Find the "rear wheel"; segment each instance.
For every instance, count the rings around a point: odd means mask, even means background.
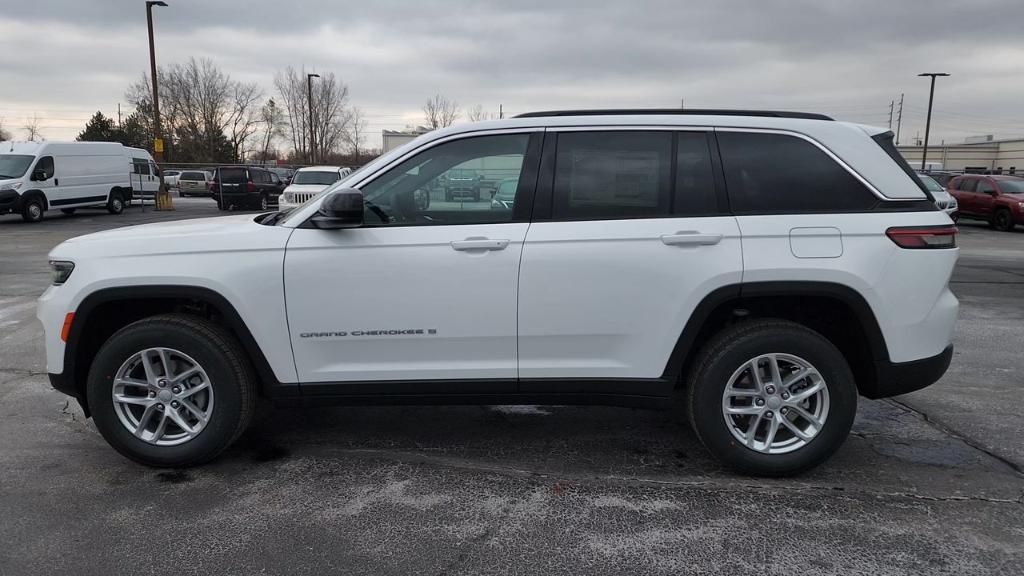
[[[24,200],[21,215],[25,221],[34,223],[39,222],[43,219],[44,209],[44,204],[42,199],[38,196],[32,196]]]
[[[1012,215],[1008,209],[1000,208],[995,211],[993,218],[992,224],[995,229],[1001,231],[1012,231],[1014,228],[1014,223],[1012,217]]]
[[[100,349],[90,369],[87,385],[88,398],[96,426],[107,441],[125,457],[152,466],[179,467],[197,465],[216,457],[242,433],[251,419],[256,399],[255,379],[239,343],[222,327],[202,318],[179,314],[167,314],[138,321],[118,331]]]
[[[268,210],[269,206],[268,196],[262,193],[259,198],[259,209],[263,211]]]
[[[794,474],[818,465],[832,455],[846,439],[856,413],[857,391],[852,374],[843,355],[823,336],[799,324],[782,320],[759,320],[736,325],[723,330],[702,351],[688,383],[687,405],[691,424],[699,438],[712,454],[729,466],[745,473],[764,476],[782,476]]]
[[[124,205],[122,196],[120,192],[112,192],[107,204],[107,210],[112,214],[121,214],[124,209]]]

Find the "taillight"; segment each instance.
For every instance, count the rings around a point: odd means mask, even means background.
[[[246,192],[255,192],[256,190],[255,184],[251,181],[250,181],[246,183]]]
[[[950,225],[940,225],[938,226],[920,226],[898,227],[889,228],[886,232],[887,236],[895,243],[902,248],[909,249],[947,249],[956,247],[956,239],[958,232],[958,227]]]

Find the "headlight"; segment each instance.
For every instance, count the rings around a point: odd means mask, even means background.
[[[1020,202],[1019,205],[1019,209],[1020,207],[1023,211],[1024,209],[1024,202]]]
[[[0,187],[0,191],[14,191],[20,189],[22,185],[22,182],[15,182],[4,185]]]
[[[60,285],[66,282],[74,269],[74,263],[69,261],[50,261],[52,281],[54,285]]]

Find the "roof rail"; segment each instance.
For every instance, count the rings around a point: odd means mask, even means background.
[[[822,114],[801,112],[753,110],[706,109],[597,109],[593,110],[568,110],[529,112],[514,117],[519,118],[556,117],[565,116],[597,116],[620,115],[698,115],[721,116],[744,116],[767,117],[820,120],[833,121],[831,117]]]

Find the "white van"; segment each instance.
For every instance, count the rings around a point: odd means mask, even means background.
[[[146,150],[126,148],[119,143],[101,142],[17,142],[0,142],[0,214],[19,212],[26,221],[35,222],[42,220],[45,210],[58,209],[68,214],[81,207],[104,206],[113,214],[121,213],[132,197],[134,179],[140,180],[137,184],[155,190],[159,183],[151,184],[156,165]]]
[[[159,170],[149,152],[143,149],[130,147],[123,147],[129,157],[132,169],[131,179],[131,186],[135,197],[146,197],[153,198],[159,187]],[[126,205],[130,204],[131,198],[125,198]],[[173,184],[165,180],[165,184],[170,188]]]

